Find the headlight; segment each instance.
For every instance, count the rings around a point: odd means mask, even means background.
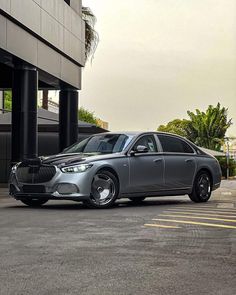
[[[18,162],[18,163],[14,165],[11,169],[11,172],[14,173],[16,172],[17,168],[20,164],[22,162]]]
[[[62,168],[61,167],[62,172],[67,173],[81,173],[86,171],[94,165],[91,164],[79,164],[81,165],[70,166]]]

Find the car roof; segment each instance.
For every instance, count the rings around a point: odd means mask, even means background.
[[[96,135],[115,134],[113,135],[118,134],[124,134],[130,136],[128,135],[135,136],[149,134],[161,134],[174,136],[186,139],[184,137],[177,134],[170,133],[166,132],[158,131],[119,131],[111,132],[113,131],[109,131],[107,132],[100,133],[98,134],[94,134]]]

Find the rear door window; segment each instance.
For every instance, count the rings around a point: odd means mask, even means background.
[[[194,151],[193,149],[188,143],[181,139],[176,137],[165,135],[158,135],[158,137],[162,146],[163,152],[183,153],[194,153]]]

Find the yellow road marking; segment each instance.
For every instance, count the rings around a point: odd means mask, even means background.
[[[210,216],[208,217],[214,216],[226,218],[236,218],[236,215],[225,215],[219,214],[207,213],[209,214],[201,213],[192,212],[184,211],[174,211],[168,212],[170,211],[164,211],[164,213],[182,214],[193,215],[197,215],[201,214],[203,216]]]
[[[213,220],[218,221],[231,222],[235,222],[236,224],[236,218],[235,220],[229,219],[214,218],[210,217],[198,216],[191,216],[181,215],[177,215],[171,214],[173,215],[165,214],[161,214],[158,216],[174,217],[188,218],[197,219],[202,219]]]
[[[234,203],[218,203],[217,206],[217,208],[228,209],[233,208],[231,209],[236,209],[236,206],[235,208]]]
[[[206,223],[200,222],[187,221],[181,220],[165,219],[151,219],[153,220],[163,222],[163,221],[166,222],[171,222],[178,223],[189,224],[198,225],[214,227],[225,228],[236,229],[236,226],[225,225],[219,224]]]
[[[213,210],[215,211],[209,210],[205,210],[201,211],[200,209],[187,209],[187,211],[194,212],[203,213],[201,212],[212,213],[223,213],[221,214],[229,213],[234,214],[233,212],[229,212],[223,211],[225,212],[220,211],[216,210],[218,211]],[[177,209],[168,209],[168,211],[176,211],[179,209],[175,208]],[[183,208],[180,209],[183,210]]]
[[[181,228],[178,226],[170,226],[166,225],[154,224],[144,224],[144,226],[152,227],[167,228]]]
[[[205,209],[207,209],[217,211],[222,211],[224,213],[232,211],[231,213],[236,213],[236,210],[232,209],[219,208],[201,207],[197,207],[193,206],[195,207],[191,206],[192,207],[186,206],[178,206],[176,207],[182,209],[186,209],[190,208],[192,210],[201,210],[201,209],[205,211]]]

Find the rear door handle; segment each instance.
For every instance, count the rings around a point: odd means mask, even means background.
[[[162,161],[164,159],[160,158],[156,158],[158,159],[154,159],[153,162],[157,163]]]
[[[193,162],[193,159],[186,159],[185,162],[188,163]]]

